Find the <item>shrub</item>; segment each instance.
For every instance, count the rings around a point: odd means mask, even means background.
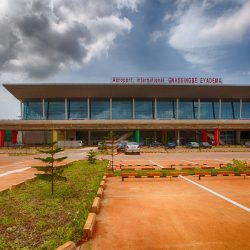
[[[92,150],[90,150],[87,156],[87,159],[90,164],[95,164],[96,162],[96,157],[97,153]]]

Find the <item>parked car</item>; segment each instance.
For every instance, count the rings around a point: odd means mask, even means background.
[[[176,147],[176,143],[174,142],[169,142],[166,144],[166,148],[171,149],[175,149]]]
[[[125,152],[125,148],[127,144],[127,142],[120,142],[119,144],[118,142],[117,148],[117,152]]]
[[[126,146],[125,147],[125,154],[134,153],[140,154],[140,147],[138,143],[136,142],[127,142]]]
[[[195,142],[188,142],[186,145],[187,148],[199,148],[200,147],[199,143]]]
[[[151,147],[155,147],[162,146],[162,143],[157,141],[155,141],[150,144]]]
[[[250,141],[246,141],[245,144],[246,147],[249,148],[250,148]]]
[[[212,146],[212,145],[207,142],[201,142],[200,144],[200,148],[210,148],[211,150]]]

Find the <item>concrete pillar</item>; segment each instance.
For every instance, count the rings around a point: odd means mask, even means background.
[[[4,147],[4,143],[5,131],[4,130],[0,130],[0,147]]]
[[[236,131],[236,144],[239,145],[241,144],[241,131]]]
[[[180,146],[180,131],[178,129],[177,134],[177,141],[176,142],[177,146]]]
[[[53,130],[52,136],[53,142],[57,142],[58,140],[58,131],[57,130]]]
[[[133,140],[138,143],[140,142],[140,130],[138,129],[134,131],[133,132]]]
[[[200,105],[201,107],[200,102],[200,98],[198,98],[198,113],[196,119],[200,119]]]
[[[134,121],[135,117],[135,101],[133,97],[132,99],[132,118]]]
[[[239,119],[242,119],[242,99],[240,99],[240,112]]]
[[[112,98],[110,98],[110,120],[112,120]]]
[[[179,98],[177,98],[176,101],[176,119],[179,119]]]
[[[90,120],[90,98],[88,98],[87,101],[87,119]]]
[[[12,144],[16,144],[17,143],[17,139],[18,131],[12,131]]]
[[[47,119],[45,112],[45,100],[43,97],[42,102],[42,108],[43,120]]]
[[[68,115],[68,111],[67,98],[65,98],[65,119],[67,120],[69,118]]]
[[[202,133],[203,142],[208,142],[208,134],[207,130],[203,130]]]
[[[215,129],[214,132],[214,146],[219,146],[220,142],[220,130],[219,129]]]
[[[157,119],[157,98],[155,98],[154,101],[154,119]]]
[[[91,131],[88,131],[88,146],[92,145],[91,144]]]

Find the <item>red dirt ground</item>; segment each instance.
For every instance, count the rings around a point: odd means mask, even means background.
[[[117,249],[123,250],[128,249],[132,250],[137,249],[239,249],[250,249],[250,243],[249,239],[250,231],[250,213],[225,201],[202,189],[184,180],[178,178],[171,181],[164,179],[151,180],[147,179],[129,179],[122,182],[120,178],[108,178],[100,213],[97,215],[97,226],[92,239],[83,245],[80,249],[100,249],[104,250]],[[199,181],[200,184],[204,184],[217,191],[229,196],[249,207],[250,188],[249,190],[250,178],[238,180],[227,180],[227,176],[219,181],[213,179]],[[233,189],[230,193],[230,185]]]

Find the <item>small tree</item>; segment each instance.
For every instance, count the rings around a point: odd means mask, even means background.
[[[88,153],[87,158],[89,163],[91,164],[95,164],[96,162],[96,152],[95,152],[92,150],[91,149]]]
[[[48,155],[50,155],[44,158],[40,157],[33,158],[39,160],[47,164],[48,165],[42,166],[34,166],[31,168],[35,168],[39,171],[43,171],[44,172],[40,174],[36,174],[36,176],[40,176],[44,179],[51,181],[51,192],[53,195],[54,191],[54,179],[67,181],[67,178],[62,176],[62,175],[65,165],[61,166],[56,166],[55,163],[61,162],[67,158],[67,156],[66,156],[58,158],[53,157],[58,153],[63,151],[65,151],[61,148],[54,147],[56,143],[57,142],[51,142],[53,143],[49,143],[50,148],[47,150],[39,150],[40,153],[43,153]]]

